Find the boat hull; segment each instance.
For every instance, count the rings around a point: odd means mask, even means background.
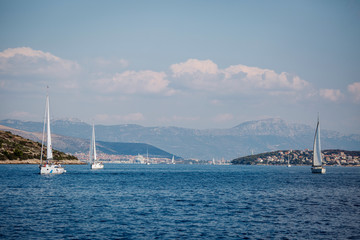
[[[45,164],[47,165],[43,165],[39,167],[40,169],[40,174],[61,174],[66,172],[66,170],[62,167],[60,166],[62,165],[51,165]]]
[[[326,172],[326,169],[324,167],[320,166],[313,166],[311,169],[312,173],[323,174],[327,173]]]
[[[90,168],[93,169],[103,169],[104,167],[105,166],[101,163],[94,163],[90,165]]]

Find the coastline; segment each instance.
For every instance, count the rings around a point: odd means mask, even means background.
[[[0,164],[34,164],[38,165],[40,164],[40,160],[38,159],[27,159],[25,160],[4,160],[0,161]],[[87,164],[79,160],[59,160],[57,162],[63,165],[85,165]]]
[[[251,166],[282,166],[287,167],[287,165],[285,164],[232,164],[230,165],[234,165]],[[323,167],[360,167],[360,165],[323,165]],[[292,167],[301,166],[307,166],[311,167],[313,165],[299,164],[292,164],[290,168]]]

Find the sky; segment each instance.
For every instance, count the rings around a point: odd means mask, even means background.
[[[314,126],[319,112],[322,128],[347,134],[360,133],[360,1],[344,0],[245,1],[182,0],[176,1],[82,1],[38,1],[0,0],[0,119],[16,119],[30,121],[43,121],[46,93],[50,95],[50,112],[53,119],[75,118],[90,123],[109,125],[118,124],[139,124],[145,126],[172,126],[201,129],[212,128],[230,128],[246,121],[274,118],[281,118],[289,122],[306,124]]]

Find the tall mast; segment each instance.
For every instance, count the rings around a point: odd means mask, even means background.
[[[89,158],[89,163],[92,164],[93,162],[93,136],[92,134],[90,141],[89,145],[90,143]]]
[[[43,125],[42,140],[41,150],[40,161],[41,166],[43,162],[43,150],[44,146],[45,132],[46,121],[47,111],[47,99],[46,102],[44,114],[44,118],[43,122],[45,123]]]
[[[92,142],[93,154],[94,162],[95,162],[97,158],[96,155],[96,148],[95,137],[94,122],[93,125],[92,138]]]
[[[47,109],[46,114],[47,112],[47,160],[52,160],[53,158],[52,147],[51,138],[50,121],[49,103],[49,97],[47,93],[46,103]]]

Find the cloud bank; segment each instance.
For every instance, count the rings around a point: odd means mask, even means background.
[[[39,75],[52,76],[65,77],[78,71],[79,71],[80,67],[76,62],[62,59],[49,53],[38,50],[34,50],[30,48],[26,47],[21,47],[19,48],[11,48],[7,49],[0,53],[0,74],[5,75],[25,76],[28,75]]]
[[[75,89],[79,87],[77,79],[81,71],[80,65],[77,62],[63,59],[52,54],[38,50],[34,50],[28,47],[22,47],[18,48],[10,48],[0,52],[0,89],[5,89],[13,91],[31,91],[34,89],[39,89],[41,84],[42,88],[45,85],[50,85],[57,88],[67,89]]]
[[[308,87],[309,83],[298,76],[287,73],[286,72],[278,73],[272,70],[255,67],[251,67],[239,64],[240,65],[234,65],[224,69],[219,69],[217,65],[210,60],[204,60],[190,59],[185,62],[171,65],[172,76],[176,85],[184,87],[188,89],[212,92],[223,94],[240,93],[247,93],[250,91],[261,91],[265,92],[280,91],[300,91]]]
[[[101,91],[110,93],[111,92],[119,92],[127,94],[134,94],[139,93],[143,94],[145,93],[154,94],[158,94],[171,95],[175,91],[168,87],[170,81],[166,79],[166,74],[163,72],[156,72],[147,70],[149,71],[127,71],[120,73],[116,73],[113,77],[109,78],[105,78],[99,79],[94,81],[96,88],[101,89]]]
[[[322,98],[329,100],[333,102],[336,102],[344,98],[344,96],[341,92],[340,90],[336,89],[320,89],[319,93]]]
[[[31,88],[32,83],[45,84],[38,79],[49,79],[56,82],[55,86],[69,89],[88,88],[90,78],[90,88],[97,91],[100,95],[108,93],[130,95],[141,94],[167,96],[171,96],[178,93],[193,94],[193,92],[200,92],[213,95],[233,95],[237,94],[248,95],[258,94],[274,97],[283,95],[288,97],[293,96],[298,97],[311,96],[314,91],[310,83],[293,74],[282,72],[278,73],[273,70],[239,64],[229,66],[225,68],[219,68],[217,64],[210,60],[189,59],[183,62],[170,65],[168,71],[162,71],[142,70],[138,71],[126,70],[120,72],[112,73],[108,76],[101,71],[89,74],[82,72],[81,77],[77,76],[82,69],[77,62],[63,59],[50,53],[32,49],[28,47],[20,47],[18,48],[10,48],[0,52],[0,88],[6,88],[12,85],[14,90],[20,86]],[[116,59],[111,60],[99,58],[94,62],[98,66],[97,70],[108,67],[115,68],[127,68],[129,64],[125,59]],[[324,99],[335,102],[345,99],[344,93],[337,89],[319,89],[318,94]],[[360,83],[356,82],[348,86],[348,92],[352,95],[355,102],[360,102]],[[22,85],[16,85],[16,81],[21,82]],[[77,77],[83,79],[78,82]]]
[[[250,94],[254,92],[261,92],[273,96],[277,96],[281,94],[293,94],[307,89],[310,84],[298,76],[284,72],[278,73],[272,70],[242,65],[234,65],[224,69],[219,69],[217,65],[210,60],[189,59],[187,61],[171,65],[168,72],[159,72],[147,70],[145,71],[126,71],[115,74],[109,77],[100,78],[93,81],[95,87],[103,92],[110,93],[135,94],[154,94],[170,96],[180,92],[196,91],[214,94],[234,94],[239,93],[246,94]]]

